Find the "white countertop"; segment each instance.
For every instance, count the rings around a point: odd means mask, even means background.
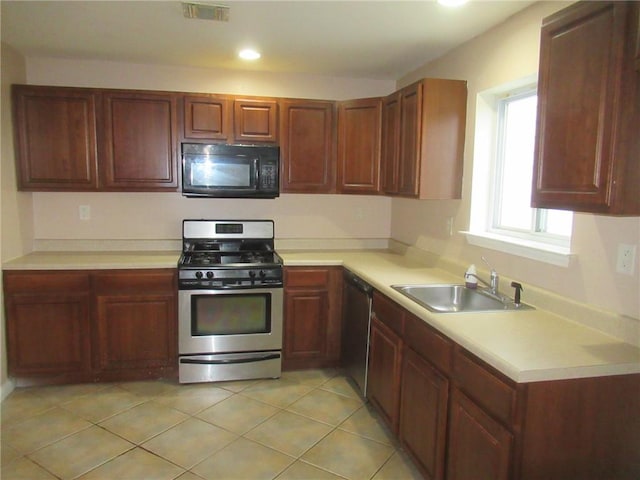
[[[163,268],[176,268],[181,252],[177,251],[134,251],[130,252],[120,251],[111,251],[107,252],[36,252],[5,262],[2,266],[3,270],[67,270],[116,269]]]
[[[332,265],[343,266],[360,276],[375,288],[515,381],[527,382],[636,373],[640,373],[640,349],[593,329],[551,313],[534,304],[536,310],[453,314],[432,313],[390,287],[397,284],[461,283],[462,279],[442,269],[426,267],[413,260],[397,254],[381,251],[278,251],[287,266]],[[132,252],[37,252],[3,263],[3,270],[54,270],[152,268],[175,268],[180,254],[178,251],[136,251]]]
[[[536,310],[471,313],[432,313],[390,287],[398,284],[461,283],[463,279],[441,269],[417,266],[416,262],[392,253],[343,251],[327,252],[279,252],[287,266],[306,265],[342,265],[361,277],[375,288],[420,318],[512,379],[518,382],[528,382],[636,373],[640,373],[640,349],[596,330],[566,319],[535,306]]]

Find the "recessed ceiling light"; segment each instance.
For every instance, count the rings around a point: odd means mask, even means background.
[[[469,1],[467,0],[437,0],[439,4],[448,7],[457,7],[463,5]]]
[[[256,60],[260,58],[261,54],[255,50],[251,49],[244,49],[239,52],[239,57],[245,60]]]

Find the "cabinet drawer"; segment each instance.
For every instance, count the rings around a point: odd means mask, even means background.
[[[285,269],[285,287],[326,287],[329,281],[329,269],[320,269],[317,268],[313,269]]]
[[[147,294],[156,293],[177,292],[176,279],[176,271],[172,269],[165,270],[108,271],[95,273],[94,278],[94,289],[97,294],[116,293],[142,293]]]
[[[452,359],[453,343],[438,333],[423,321],[412,314],[407,314],[406,318],[404,339],[406,344],[423,357],[440,369],[444,373],[449,374],[451,370]]]
[[[47,292],[79,293],[88,291],[90,287],[89,274],[80,272],[70,272],[60,271],[52,272],[48,271],[12,272],[4,271],[4,288],[7,293],[16,293],[20,292],[29,293],[38,292],[42,293]]]
[[[507,425],[512,425],[516,420],[516,390],[488,370],[460,348],[456,347],[454,351],[453,376],[460,389],[464,391],[488,412]]]
[[[402,336],[404,334],[405,312],[400,306],[386,297],[374,290],[373,301],[373,311],[377,319]]]

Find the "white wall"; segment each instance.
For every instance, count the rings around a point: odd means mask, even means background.
[[[8,45],[2,43],[0,57],[1,61],[0,100],[1,106],[0,119],[1,129],[0,170],[0,186],[1,190],[0,201],[0,257],[1,261],[21,255],[30,251],[33,238],[32,226],[33,222],[31,195],[17,192],[15,176],[15,162],[13,150],[13,135],[11,117],[10,84],[24,82],[26,78],[25,62],[21,55]],[[4,399],[14,387],[7,376],[4,307],[0,311],[0,399]],[[0,278],[0,301],[4,304]]]
[[[463,235],[457,233],[449,238],[446,225],[448,217],[454,217],[454,231],[466,230],[469,226],[471,187],[471,174],[473,166],[476,98],[480,92],[538,72],[540,24],[544,17],[566,6],[568,2],[541,2],[515,15],[501,25],[401,79],[400,87],[427,76],[464,79],[468,80],[468,119],[467,123],[462,200],[445,202],[431,201],[394,200],[392,207],[392,237],[409,245],[418,244],[448,258],[467,263],[481,264],[480,256],[485,255],[502,275],[521,280],[525,287],[525,298],[527,284],[541,287],[573,300],[636,319],[640,318],[640,269],[636,263],[634,276],[619,274],[615,270],[618,243],[638,245],[637,252],[640,257],[640,217],[619,218],[586,214],[575,214],[571,249],[578,256],[566,269],[491,250],[468,245]]]
[[[390,235],[391,200],[383,197],[346,195],[312,195],[284,194],[278,199],[264,200],[187,199],[176,193],[37,193],[33,195],[35,235],[36,240],[67,239],[181,239],[181,219],[189,218],[270,218],[275,220],[277,238],[334,239],[388,239]],[[247,72],[118,63],[98,61],[79,61],[45,58],[28,58],[27,63],[27,82],[32,84],[202,92],[337,100],[385,95],[395,89],[395,82],[318,76]],[[78,209],[79,205],[90,205],[92,216],[91,221],[79,221]]]

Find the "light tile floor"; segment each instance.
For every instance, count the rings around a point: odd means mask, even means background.
[[[1,479],[6,480],[22,479],[143,480],[221,480],[225,479],[254,480],[335,479],[412,480],[421,478],[405,455],[368,405],[363,403],[349,381],[332,369],[282,373],[281,379],[188,385],[159,381],[18,388],[1,404]]]

